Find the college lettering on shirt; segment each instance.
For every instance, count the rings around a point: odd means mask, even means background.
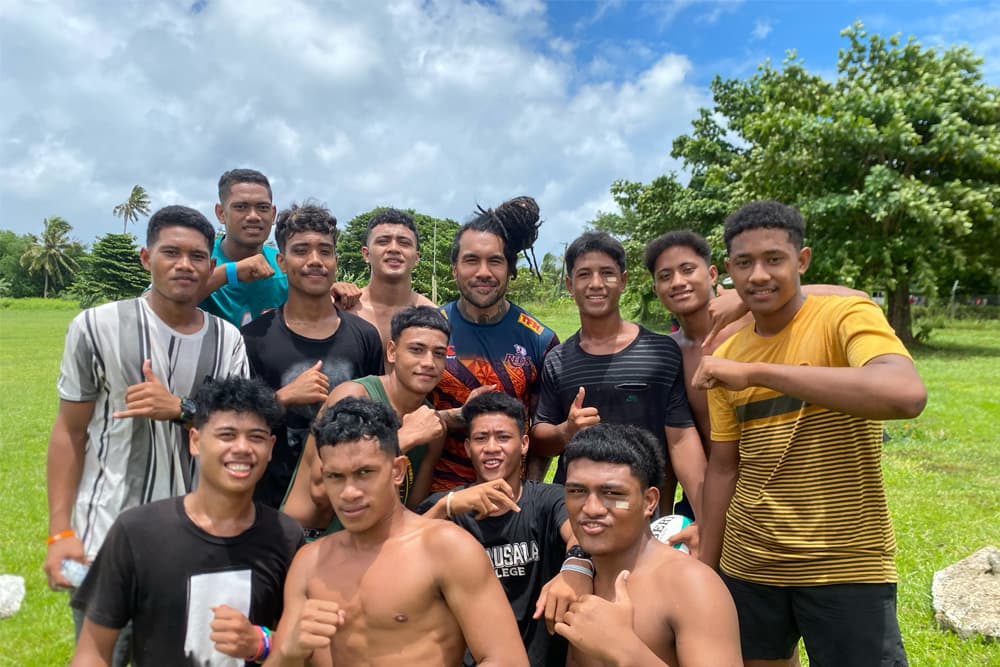
[[[526,566],[532,563],[540,561],[540,550],[536,540],[531,540],[486,547],[487,554],[496,572],[498,578],[521,576],[526,574]]]

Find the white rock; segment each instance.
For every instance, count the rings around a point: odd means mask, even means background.
[[[0,575],[0,618],[10,617],[19,611],[22,602],[25,595],[25,587],[23,577],[14,575]]]
[[[988,546],[978,550],[968,557],[937,572],[933,575],[932,590],[935,619],[940,627],[956,632],[963,639],[978,634],[995,640],[1000,639],[1000,572],[994,565],[1000,561],[1000,548]]]

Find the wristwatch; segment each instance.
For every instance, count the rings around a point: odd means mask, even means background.
[[[591,560],[591,555],[584,550],[580,545],[574,545],[566,552],[566,558],[574,558],[587,560]]]
[[[180,416],[172,421],[181,425],[187,425],[193,420],[197,407],[195,402],[191,399],[187,397],[180,397]]]

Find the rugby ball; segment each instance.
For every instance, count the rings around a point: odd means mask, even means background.
[[[692,523],[688,517],[674,514],[662,517],[652,522],[650,526],[653,536],[660,541],[664,543],[668,543],[668,538],[680,531]],[[672,547],[686,553],[690,553],[688,547],[682,543],[678,543]]]

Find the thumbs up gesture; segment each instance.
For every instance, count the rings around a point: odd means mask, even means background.
[[[579,431],[599,423],[601,421],[599,413],[596,407],[583,407],[586,392],[585,387],[581,386],[570,407],[565,425],[566,438],[567,442]]]
[[[128,387],[125,394],[126,410],[113,412],[113,417],[117,419],[139,417],[165,421],[180,417],[181,413],[180,398],[170,393],[153,372],[151,360],[145,359],[142,369],[144,381]]]
[[[627,586],[630,571],[624,570],[619,573],[615,581],[613,601],[594,595],[586,595],[570,605],[561,622],[555,623],[555,632],[564,637],[578,650],[608,664],[619,664],[617,652],[625,643],[624,638],[635,638],[633,627],[633,606]]]
[[[319,359],[315,364],[298,375],[296,379],[282,387],[276,393],[277,400],[284,406],[295,405],[310,405],[323,402],[328,396],[330,391],[329,378],[322,371],[323,362]]]

